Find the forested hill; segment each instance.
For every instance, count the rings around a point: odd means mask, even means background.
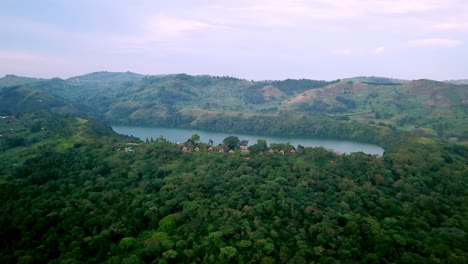
[[[455,84],[466,84],[464,85],[468,84],[468,79],[461,79],[459,80],[453,80],[447,81],[447,82]]]
[[[394,147],[381,157],[359,153],[339,155],[322,148],[294,148],[290,145],[271,145],[261,140],[251,146],[251,152],[241,151],[238,140],[225,139],[225,145],[214,146],[198,141],[196,134],[181,145],[172,144],[161,138],[145,142],[116,135],[110,128],[88,118],[35,111],[16,115],[3,116],[0,120],[0,249],[0,263],[468,263],[468,257],[467,148],[404,134],[393,140]],[[232,149],[234,154],[218,152],[223,147]],[[379,132],[390,137],[394,131],[387,129]]]
[[[7,87],[20,85],[37,82],[38,82],[44,79],[25,77],[13,75],[7,75],[2,78],[0,78],[0,89],[3,87]]]
[[[66,80],[75,83],[114,83],[129,82],[133,82],[141,80],[145,76],[140,74],[129,72],[119,73],[121,72],[110,72],[103,71],[99,72],[96,72],[74,77],[68,79]]]
[[[38,90],[25,87],[17,86],[9,87],[0,90],[0,114],[7,115],[15,114],[25,112],[30,112],[40,110],[47,110],[47,111],[59,108],[65,106],[66,102],[62,99],[56,96]]]
[[[468,144],[468,85],[426,80],[416,80],[412,81],[377,77],[359,77],[333,81],[302,80],[264,81],[252,81],[223,76],[219,77],[206,75],[194,76],[183,74],[148,76],[132,73],[97,72],[64,80],[59,79],[43,80],[22,78],[17,84],[22,88],[35,89],[63,99],[88,115],[111,124],[123,124],[174,127],[190,127],[205,129],[207,124],[224,123],[232,117],[240,115],[244,118],[267,119],[272,116],[280,117],[286,114],[318,117],[341,122],[355,121],[363,125],[388,127],[439,140]],[[232,125],[223,127],[217,124],[217,130],[233,131]],[[0,85],[11,82],[11,76],[0,79]],[[264,133],[271,134],[267,129],[263,129]],[[234,132],[241,129],[234,127]]]
[[[176,75],[142,77],[128,72],[113,82],[114,74],[98,73],[72,80],[53,79],[0,88],[0,263],[468,263],[468,205],[467,201],[468,147],[432,139],[427,132],[411,133],[391,121],[405,108],[410,112],[437,109],[438,114],[458,113],[453,118],[463,125],[465,105],[451,105],[465,95],[465,87],[423,80],[396,84],[380,78],[328,82],[305,80],[254,82],[226,77]],[[92,115],[107,120],[135,123],[151,120],[165,124],[198,126],[206,129],[271,133],[284,135],[329,136],[377,142],[385,148],[385,154],[379,157],[360,153],[341,155],[322,148],[295,147],[288,144],[272,144],[260,139],[246,150],[236,136],[227,137],[218,147],[200,141],[196,134],[182,144],[169,143],[163,138],[143,142],[135,138],[117,135],[112,129],[86,115]],[[351,94],[357,111],[362,100],[367,100],[370,108],[384,107],[378,122],[329,109],[334,103],[330,98],[352,107]],[[314,105],[320,99],[328,111],[306,110],[300,102]],[[416,91],[427,99],[421,108],[409,98]],[[246,97],[250,88],[261,93],[264,101]],[[351,97],[338,99],[338,92],[345,92]],[[373,90],[380,91],[364,96],[364,92]]]

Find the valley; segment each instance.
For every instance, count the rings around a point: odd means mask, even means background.
[[[154,126],[211,129],[207,124],[220,120],[234,118],[268,119],[272,117],[288,115],[327,119],[331,122],[357,122],[361,125],[387,127],[405,131],[439,140],[457,142],[465,144],[468,138],[468,103],[468,85],[424,80],[408,81],[404,80],[372,77],[361,77],[332,81],[297,80],[271,81],[249,81],[231,77],[201,76],[191,76],[183,74],[156,76],[146,76],[129,72],[125,73],[98,72],[65,80],[56,79],[41,80],[16,77],[21,85],[16,89],[35,89],[60,98],[74,106],[76,111],[82,111],[91,116],[110,124]],[[224,132],[234,129],[235,132],[249,132],[231,125],[226,127],[217,126],[216,130]],[[14,83],[11,75],[0,80],[0,87]],[[274,135],[275,131],[264,131],[268,134]]]

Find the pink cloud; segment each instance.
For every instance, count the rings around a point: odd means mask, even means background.
[[[452,48],[460,45],[463,43],[459,40],[453,39],[433,38],[426,38],[428,39],[423,39],[411,40],[407,42],[408,46],[413,47],[439,47]]]

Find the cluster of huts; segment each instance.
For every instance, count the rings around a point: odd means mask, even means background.
[[[226,153],[233,154],[237,152],[235,151],[239,151],[242,153],[246,154],[250,153],[248,146],[242,145],[240,145],[238,150],[228,150],[226,149],[228,148],[223,146],[214,148],[213,146],[208,147],[206,150],[207,153],[217,152],[219,153],[223,153],[228,152]],[[271,148],[266,152],[261,151],[256,154],[262,155],[266,153],[271,154],[280,153],[278,154],[284,155],[288,153],[291,154],[295,154],[296,150],[292,149],[288,152],[282,149],[280,150],[275,150]],[[191,152],[190,148],[186,146],[182,146],[181,150],[186,153]],[[197,146],[193,148],[194,153],[195,152],[201,152],[201,148]]]

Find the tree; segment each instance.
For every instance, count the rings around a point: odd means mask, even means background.
[[[178,253],[174,250],[171,249],[163,253],[163,257],[166,259],[175,259],[177,257]]]
[[[139,247],[138,241],[135,238],[131,237],[123,237],[119,243],[119,249],[120,249],[125,252],[129,252]]]
[[[244,139],[242,140],[240,140],[239,144],[242,145],[247,146],[249,141]]]
[[[239,138],[236,136],[227,136],[223,141],[224,144],[227,145],[227,146],[229,150],[234,149],[235,149],[239,146],[240,142]]]
[[[159,227],[161,231],[165,232],[169,232],[175,229],[176,227],[176,223],[178,219],[180,216],[177,214],[170,214],[172,215],[168,215],[159,221]]]
[[[221,258],[225,258],[230,259],[236,256],[237,254],[237,250],[236,248],[231,246],[227,246],[227,247],[220,248],[220,256]]]
[[[266,140],[264,139],[258,139],[256,144],[252,145],[250,148],[250,149],[253,153],[257,153],[261,152],[266,151],[268,150],[268,146]]]
[[[196,133],[192,135],[190,139],[193,143],[195,143],[199,141],[200,140],[200,136]]]

